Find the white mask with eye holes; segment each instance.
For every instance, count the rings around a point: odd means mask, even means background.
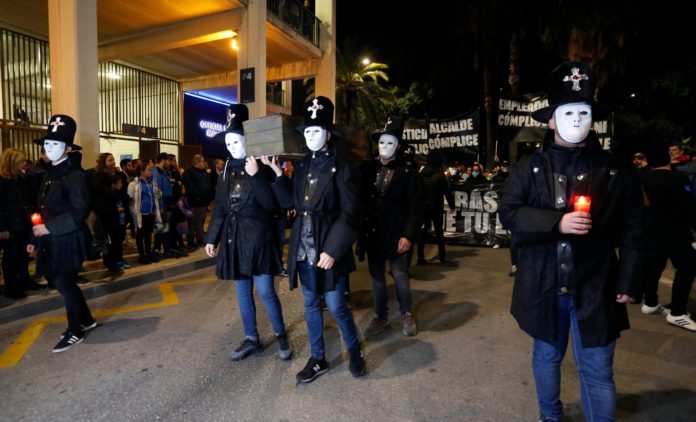
[[[592,109],[590,105],[586,103],[569,103],[557,107],[554,113],[555,124],[558,135],[566,142],[576,144],[585,140],[592,126]]]
[[[394,157],[399,145],[398,139],[394,136],[389,134],[382,134],[379,139],[378,144],[378,150],[380,158],[384,160],[388,160]]]
[[[307,147],[314,152],[318,151],[322,149],[326,143],[327,139],[327,130],[319,126],[310,126],[304,129],[304,135],[306,142]]]
[[[231,155],[235,159],[242,159],[246,157],[246,142],[244,136],[236,133],[233,132],[225,134],[225,144],[227,149]]]
[[[64,154],[66,149],[66,143],[61,141],[49,140],[44,140],[44,147],[46,154],[50,161],[54,162],[59,160]]]

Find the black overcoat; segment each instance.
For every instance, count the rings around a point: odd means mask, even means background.
[[[249,176],[244,169],[245,159],[228,159],[223,174],[219,177],[216,191],[215,206],[206,236],[206,243],[220,245],[216,262],[216,273],[219,279],[234,280],[265,274],[275,275],[280,269],[280,248],[276,237],[273,214],[278,208],[278,203],[270,185],[272,174],[267,167],[259,163],[259,171],[253,176]],[[235,191],[239,194],[236,207],[232,209],[231,196]]]
[[[32,192],[32,187],[31,176],[30,174],[13,179],[6,179],[0,176],[0,232],[8,231],[11,239],[27,241],[31,237],[32,231],[32,224],[30,218],[30,214],[35,211],[36,199],[36,192]]]
[[[362,184],[360,192],[363,206],[363,220],[358,248],[358,256],[362,259],[363,252],[367,252],[370,261],[381,261],[396,258],[399,238],[406,238],[413,242],[417,240],[420,230],[421,221],[420,216],[421,189],[422,185],[419,174],[412,167],[408,166],[401,159],[394,160],[383,166],[377,159],[364,162],[360,169]],[[386,167],[394,171],[392,178],[381,199],[376,191],[376,179],[378,171],[381,167]]]
[[[40,187],[37,203],[42,215],[43,222],[50,233],[32,241],[37,245],[37,265],[41,268],[44,275],[50,277],[60,273],[77,272],[81,269],[84,261],[96,259],[91,242],[92,238],[87,225],[86,220],[90,212],[90,204],[89,189],[84,172],[77,162],[71,158],[49,168]]]
[[[637,173],[630,163],[622,162],[602,149],[592,131],[587,146],[576,150],[574,176],[568,182],[572,195],[590,195],[591,201],[592,228],[587,236],[562,235],[557,228],[564,213],[572,211],[572,203],[568,199],[566,209],[558,209],[558,189],[548,153],[549,143],[554,140],[551,131],[541,150],[524,158],[515,166],[505,184],[500,213],[501,223],[512,231],[521,248],[513,291],[511,312],[522,329],[532,336],[553,344],[557,336],[556,321],[556,299],[559,292],[559,273],[567,270],[575,286],[575,304],[583,347],[605,346],[620,336],[620,330],[629,328],[626,304],[616,303],[616,294],[638,297],[640,290],[640,265],[645,256],[642,196]],[[619,247],[618,258],[615,246]]]
[[[297,287],[297,252],[300,241],[303,213],[311,213],[314,239],[317,259],[322,251],[336,260],[331,270],[317,269],[317,285],[308,285],[306,280],[301,280],[305,288],[315,291],[334,291],[337,280],[355,270],[355,262],[352,251],[352,246],[357,239],[360,220],[359,195],[360,181],[358,172],[347,164],[344,159],[336,155],[334,148],[316,153],[314,157],[310,153],[298,163],[291,182],[285,175],[278,177],[272,186],[283,208],[296,210],[298,216],[293,223],[288,256],[288,272],[291,290]],[[318,179],[314,194],[307,204],[303,199],[305,195],[305,183],[312,160],[316,160],[312,177]],[[316,265],[317,261],[310,264]]]

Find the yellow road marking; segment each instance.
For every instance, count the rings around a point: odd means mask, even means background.
[[[0,368],[7,368],[17,365],[41,334],[46,326],[53,323],[63,322],[68,319],[64,316],[57,316],[38,319],[31,322],[27,328],[13,341],[7,349],[0,357]],[[135,312],[177,305],[181,302],[174,290],[174,286],[207,283],[218,280],[212,277],[208,277],[197,280],[187,280],[166,282],[158,285],[162,298],[160,302],[131,306],[120,308],[111,308],[103,309],[92,312],[92,314],[95,318],[125,313]]]

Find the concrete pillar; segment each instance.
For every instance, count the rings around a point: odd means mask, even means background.
[[[320,32],[320,46],[323,54],[319,64],[318,72],[315,78],[315,95],[321,95],[330,99],[335,102],[336,61],[336,0],[318,0],[316,3],[316,17],[322,21]]]
[[[97,0],[48,0],[50,63],[52,114],[68,114],[77,121],[77,132],[75,142],[83,148],[83,167],[92,168],[100,151],[99,126],[97,20]]]
[[[249,0],[246,10],[243,14],[239,34],[239,48],[237,54],[237,63],[240,79],[237,86],[241,88],[238,94],[240,101],[244,94],[241,91],[242,68],[255,68],[255,102],[246,103],[249,110],[250,119],[266,116],[266,34],[267,0]]]

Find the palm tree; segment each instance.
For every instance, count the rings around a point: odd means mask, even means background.
[[[389,68],[387,64],[376,62],[363,63],[363,57],[367,57],[367,51],[363,49],[358,49],[355,40],[347,40],[344,44],[344,48],[338,50],[337,55],[336,78],[336,119],[339,124],[369,129],[381,127],[386,117],[386,106],[393,101],[393,93],[380,83],[390,82],[387,72]]]

